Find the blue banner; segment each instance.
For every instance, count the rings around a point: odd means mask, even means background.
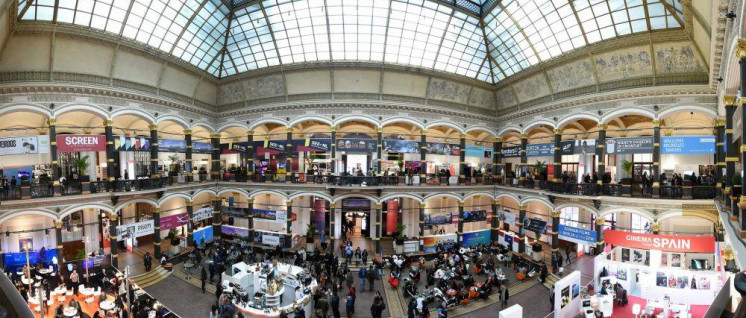
[[[716,136],[670,136],[670,137],[661,137],[661,154],[715,154]]]
[[[402,140],[383,140],[383,151],[386,153],[407,153],[416,154],[420,153],[421,149],[420,150],[419,142],[414,141]]]
[[[500,155],[503,159],[504,158],[520,157],[520,146],[513,146],[509,147],[502,147],[500,150]]]
[[[211,154],[212,152],[212,145],[211,143],[199,142],[193,142],[192,147],[192,152],[194,153],[207,154]]]
[[[541,144],[527,144],[526,149],[526,157],[551,156],[554,154],[554,147],[553,143],[543,143]]]
[[[486,157],[490,157],[485,153],[487,150],[487,148],[483,146],[470,145],[466,145],[465,148],[465,156],[472,157],[477,157],[481,158]]]
[[[158,152],[165,152],[186,153],[187,145],[185,140],[162,139],[158,139]]]
[[[22,268],[26,263],[26,252],[19,252],[17,253],[5,253],[2,255],[5,269],[11,272],[15,272],[17,268]],[[29,251],[29,261],[31,265],[35,265],[41,261],[44,267],[48,267],[49,265],[53,263],[53,259],[57,254],[57,249],[50,249],[45,251],[44,255],[40,255],[40,251]]]
[[[596,241],[596,232],[591,230],[567,226],[560,224],[558,231],[559,238],[566,240],[571,241],[582,244],[594,245]]]
[[[204,241],[205,244],[213,241],[213,226],[207,226],[200,229],[195,230],[193,234],[193,238],[196,243],[201,245]]]
[[[249,229],[232,226],[226,225],[222,225],[221,228],[221,233],[225,235],[239,237],[248,237],[248,230]]]
[[[490,244],[490,230],[480,230],[482,231],[468,232],[462,234],[462,247],[471,247],[476,246],[482,244],[486,244],[486,245]]]

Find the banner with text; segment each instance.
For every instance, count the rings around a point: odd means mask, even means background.
[[[247,228],[243,228],[227,225],[221,225],[221,233],[229,236],[240,237],[248,237],[248,233],[249,233]]]
[[[38,140],[36,136],[31,136],[27,137],[20,137],[0,138],[0,155],[32,154],[39,153]]]
[[[383,151],[386,153],[406,153],[415,154],[420,153],[420,149],[419,142],[414,141],[402,140],[383,140]]]
[[[152,220],[145,221],[117,226],[117,241],[123,241],[130,238],[135,238],[147,235],[154,234],[154,221]]]
[[[182,226],[188,224],[188,216],[187,212],[178,214],[172,215],[160,218],[160,230],[168,230]]]
[[[211,143],[199,142],[193,142],[192,147],[192,152],[194,153],[207,154],[211,154],[212,152],[212,145]]]
[[[581,140],[567,141],[562,141],[560,145],[562,155],[585,154],[595,154],[596,139],[585,139]]]
[[[503,158],[509,158],[520,157],[520,146],[512,146],[508,147],[502,147],[500,150],[500,156]]]
[[[661,154],[715,154],[716,136],[670,136],[661,138]]]
[[[596,232],[591,230],[568,226],[560,224],[558,231],[559,238],[565,240],[577,243],[579,244],[594,245],[596,241]]]
[[[480,230],[482,231],[468,232],[462,234],[462,247],[471,247],[483,244],[487,245],[490,244],[491,230]]]
[[[196,223],[197,222],[199,222],[203,220],[208,220],[213,218],[213,208],[211,207],[205,207],[207,208],[202,208],[198,210],[193,212],[193,214],[192,221]]]
[[[553,143],[542,143],[540,144],[527,144],[526,149],[526,157],[552,156],[554,153],[554,147]]]
[[[106,151],[106,140],[104,135],[56,135],[57,152],[78,152],[101,151]]]
[[[606,139],[606,154],[634,154],[653,153],[653,137],[649,136],[644,136],[642,137],[620,138]]]
[[[636,233],[623,231],[611,230],[604,230],[604,241],[608,244],[626,247],[652,250],[656,250],[674,252],[683,252],[690,253],[694,252],[705,253],[714,253],[715,249],[715,236],[709,236],[661,235]]]
[[[120,135],[114,138],[115,151],[150,151],[150,139],[146,137],[129,137]]]

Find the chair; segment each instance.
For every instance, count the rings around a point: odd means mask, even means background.
[[[67,289],[65,295],[67,296],[71,296],[73,295],[73,291],[69,289]]]

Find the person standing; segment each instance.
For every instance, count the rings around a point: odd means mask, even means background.
[[[374,282],[376,278],[375,271],[372,265],[368,268],[367,274],[366,274],[369,286],[369,290],[372,291],[373,291]]]
[[[571,264],[571,256],[572,250],[571,245],[573,244],[568,244],[566,247],[565,254],[566,252],[566,261],[568,265]]]
[[[205,293],[205,289],[207,277],[207,272],[204,266],[202,266],[201,271],[201,277],[200,275],[201,281],[201,288],[204,295]]]
[[[503,309],[507,307],[508,306],[509,294],[509,289],[505,286],[503,286],[503,290],[502,290],[500,299],[501,301],[501,305]]]
[[[340,299],[337,292],[334,292],[331,297],[330,305],[331,305],[332,314],[334,318],[340,318],[339,304],[340,300]]]
[[[359,270],[360,287],[362,293],[364,290],[365,281],[367,277],[367,271],[365,267],[361,267],[360,272]]]
[[[149,252],[145,252],[147,253],[143,256],[143,261],[146,272],[149,272],[152,266],[152,257],[151,257]]]
[[[351,318],[354,313],[354,298],[352,295],[348,295],[346,303],[346,314],[348,318]]]
[[[376,291],[374,300],[372,305],[371,306],[371,313],[373,318],[381,318],[383,311],[385,308],[385,304],[380,293],[381,292]]]
[[[369,254],[366,248],[362,253],[362,262],[364,267],[367,263],[368,256]]]

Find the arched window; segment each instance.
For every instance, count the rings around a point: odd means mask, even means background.
[[[565,207],[561,209],[560,224],[572,227],[579,227],[579,207]]]

